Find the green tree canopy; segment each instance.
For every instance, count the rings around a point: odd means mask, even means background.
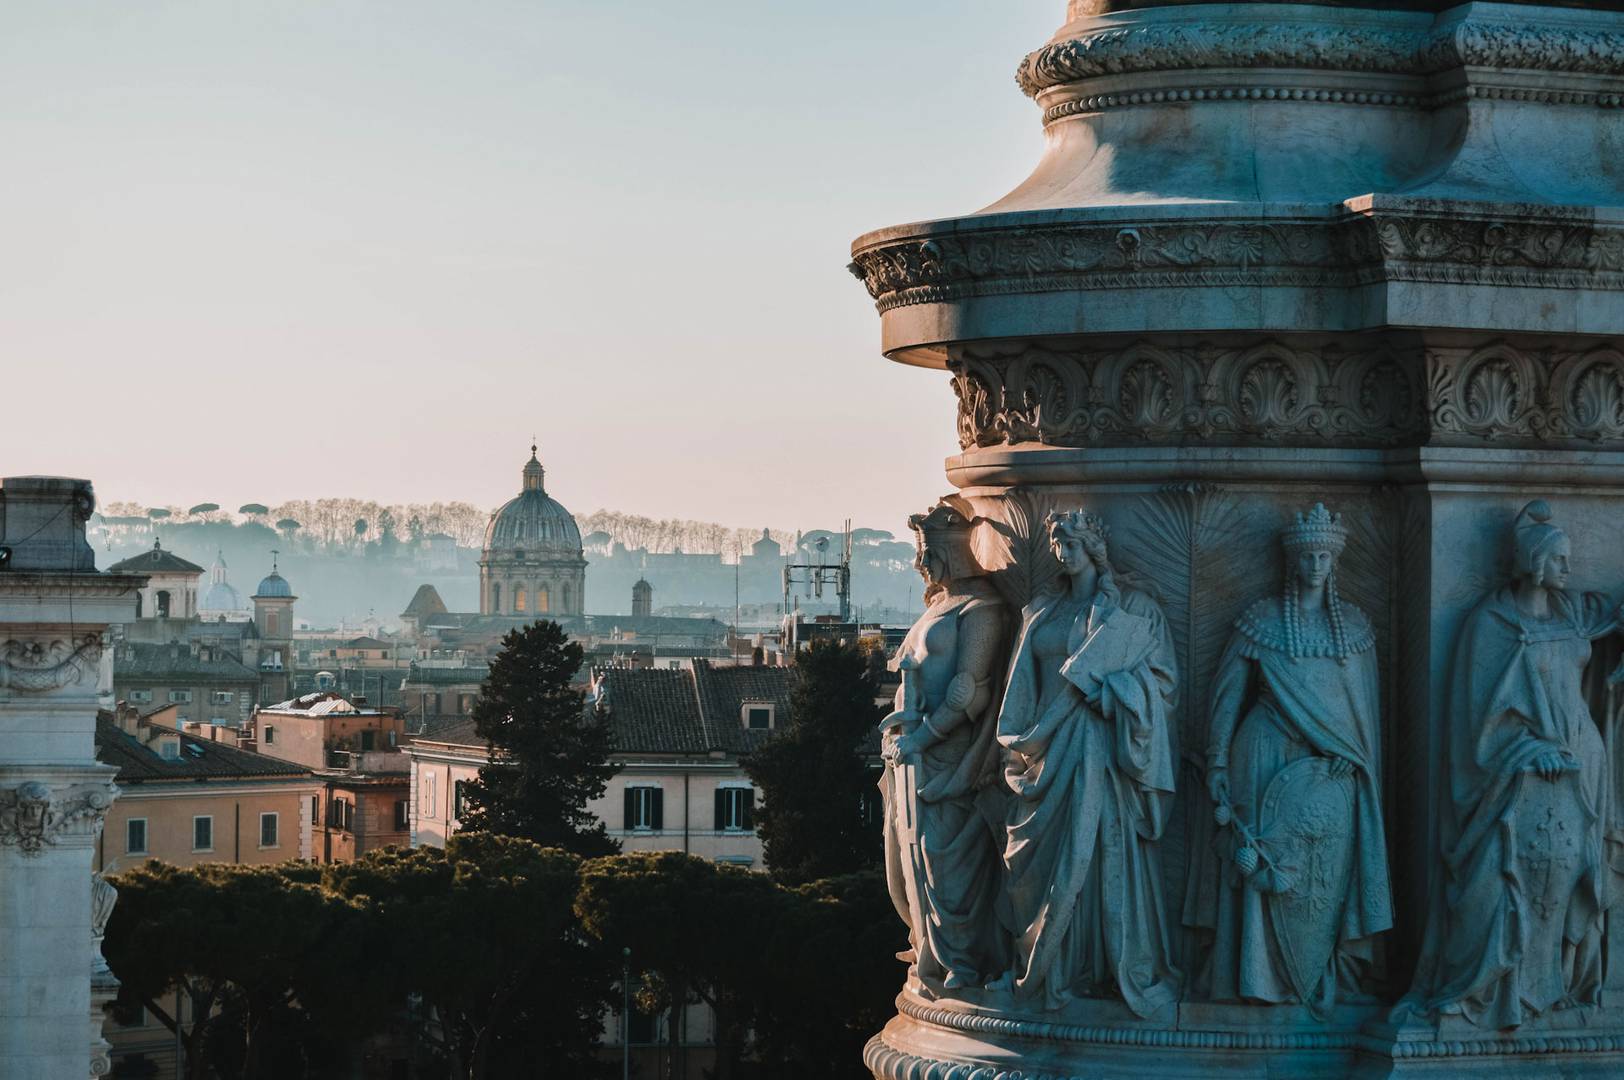
[[[466,790],[470,811],[463,819],[465,829],[525,837],[545,846],[559,847],[587,856],[605,854],[618,849],[600,820],[586,810],[587,803],[603,794],[617,767],[608,761],[612,739],[606,721],[586,714],[584,695],[573,683],[583,661],[583,650],[554,621],[542,620],[507,633],[471,713],[478,734],[491,744],[492,758]]]
[[[592,860],[583,866],[576,910],[584,930],[613,950],[631,948],[630,963],[644,981],[639,1000],[646,1010],[677,1009],[699,1001],[710,1005],[715,1014],[719,1080],[729,1080],[735,1073],[762,996],[773,992],[786,973],[763,963],[762,947],[774,934],[784,894],[765,876],[739,867],[714,863],[682,852],[636,853]],[[669,1028],[674,1050],[679,1028],[674,1024]]]
[[[435,1022],[420,1022],[413,1027],[450,1060],[455,1076],[468,1080],[523,1075],[587,1077],[596,1071],[597,1039],[617,967],[607,953],[579,933],[572,908],[578,885],[579,857],[514,838],[475,833],[452,836],[446,848],[384,849],[351,863],[326,866],[322,878],[336,894],[363,904],[374,915],[367,934],[377,947],[371,951],[397,997],[420,997]]]
[[[874,778],[862,750],[882,715],[875,702],[877,688],[868,659],[856,645],[832,640],[815,642],[795,659],[798,676],[791,698],[789,723],[743,759],[742,765],[764,795],[755,816],[768,868],[781,883],[796,884],[877,867],[880,861],[880,833],[862,811],[874,788]]]
[[[325,1046],[328,1053],[367,1024],[370,997],[357,989],[366,969],[359,948],[360,913],[352,904],[316,885],[291,879],[278,868],[209,864],[183,870],[154,861],[111,879],[119,893],[107,930],[103,953],[121,983],[120,1000],[125,1007],[140,1005],[181,1038],[191,1078],[231,1075],[249,1080],[304,1073]],[[169,995],[176,990],[189,999],[190,1022],[183,1027],[171,1013]]]

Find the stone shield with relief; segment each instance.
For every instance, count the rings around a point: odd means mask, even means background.
[[[1330,772],[1330,759],[1316,756],[1299,760],[1282,769],[1266,790],[1259,816],[1259,845],[1273,863],[1268,890],[1268,902],[1280,953],[1296,993],[1303,1002],[1314,1001],[1319,984],[1326,973],[1337,942],[1354,854],[1355,781],[1352,772],[1336,777]]]

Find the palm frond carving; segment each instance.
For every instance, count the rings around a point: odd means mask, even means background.
[[[1180,666],[1181,690],[1175,709],[1182,763],[1178,779],[1182,812],[1174,815],[1162,840],[1164,881],[1170,897],[1185,897],[1186,882],[1198,887],[1203,879],[1201,853],[1212,845],[1213,823],[1204,790],[1209,688],[1219,658],[1238,615],[1268,578],[1266,567],[1255,566],[1247,556],[1269,545],[1247,543],[1246,519],[1236,498],[1220,487],[1204,484],[1168,485],[1141,502],[1133,527],[1112,549],[1112,561],[1152,586],[1169,622]],[[1200,945],[1193,932],[1182,939],[1183,962],[1193,971]]]
[[[971,501],[985,520],[977,535],[977,556],[1006,600],[1017,612],[1059,576],[1060,567],[1050,548],[1045,522],[1047,515],[1060,507],[1063,500],[1054,494],[1017,486],[1001,496],[976,498]]]

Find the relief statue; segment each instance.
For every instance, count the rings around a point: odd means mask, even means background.
[[[1080,512],[1048,515],[1047,528],[1052,551],[1062,567],[1058,585],[1026,607],[996,728],[1006,754],[1005,779],[1014,796],[1008,801],[1004,906],[1000,909],[1014,936],[1013,969],[993,987],[1053,1010],[1078,997],[1118,997],[1139,1016],[1147,1016],[1178,999],[1182,978],[1172,962],[1158,844],[1172,812],[1176,756],[1170,713],[1178,682],[1168,623],[1153,599],[1118,580],[1107,557],[1107,529],[1097,517]]]
[[[1618,630],[1621,612],[1603,595],[1568,591],[1571,545],[1542,500],[1528,503],[1515,520],[1515,581],[1487,595],[1466,618],[1456,644],[1447,709],[1439,836],[1443,870],[1414,987],[1397,1014],[1458,1014],[1485,1028],[1509,1028],[1552,1009],[1597,1003],[1602,983],[1602,914],[1619,889],[1606,858],[1604,831],[1610,818],[1608,758],[1583,686],[1594,640]]]
[[[882,721],[884,832],[887,879],[893,903],[910,930],[911,977],[927,993],[978,986],[1007,966],[1007,951],[994,914],[999,875],[998,838],[1003,822],[992,714],[1008,629],[1007,607],[974,556],[970,541],[976,518],[965,500],[951,495],[926,514],[909,518],[918,542],[916,565],[926,584],[926,611],[909,631],[893,662],[903,676],[894,711]]]
[[[1374,958],[1374,937],[1392,926],[1392,906],[1379,792],[1380,699],[1374,634],[1364,613],[1338,596],[1335,569],[1348,535],[1339,517],[1317,504],[1280,533],[1287,573],[1283,593],[1258,600],[1238,619],[1213,681],[1206,779],[1219,831],[1205,874],[1216,874],[1215,887],[1200,888],[1190,921],[1214,935],[1202,987],[1211,1000],[1306,1005],[1321,1015],[1342,995],[1357,994]]]

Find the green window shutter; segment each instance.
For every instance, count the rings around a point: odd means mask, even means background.
[[[741,790],[742,805],[741,818],[742,827],[746,830],[753,831],[753,815],[754,789],[750,788]]]
[[[718,788],[715,792],[714,806],[715,810],[714,819],[714,829],[719,832],[726,827],[726,789]]]
[[[656,831],[663,830],[663,789],[648,789],[651,800],[651,827]]]
[[[624,791],[624,805],[623,828],[628,831],[636,827],[636,792],[634,788],[628,787]]]

